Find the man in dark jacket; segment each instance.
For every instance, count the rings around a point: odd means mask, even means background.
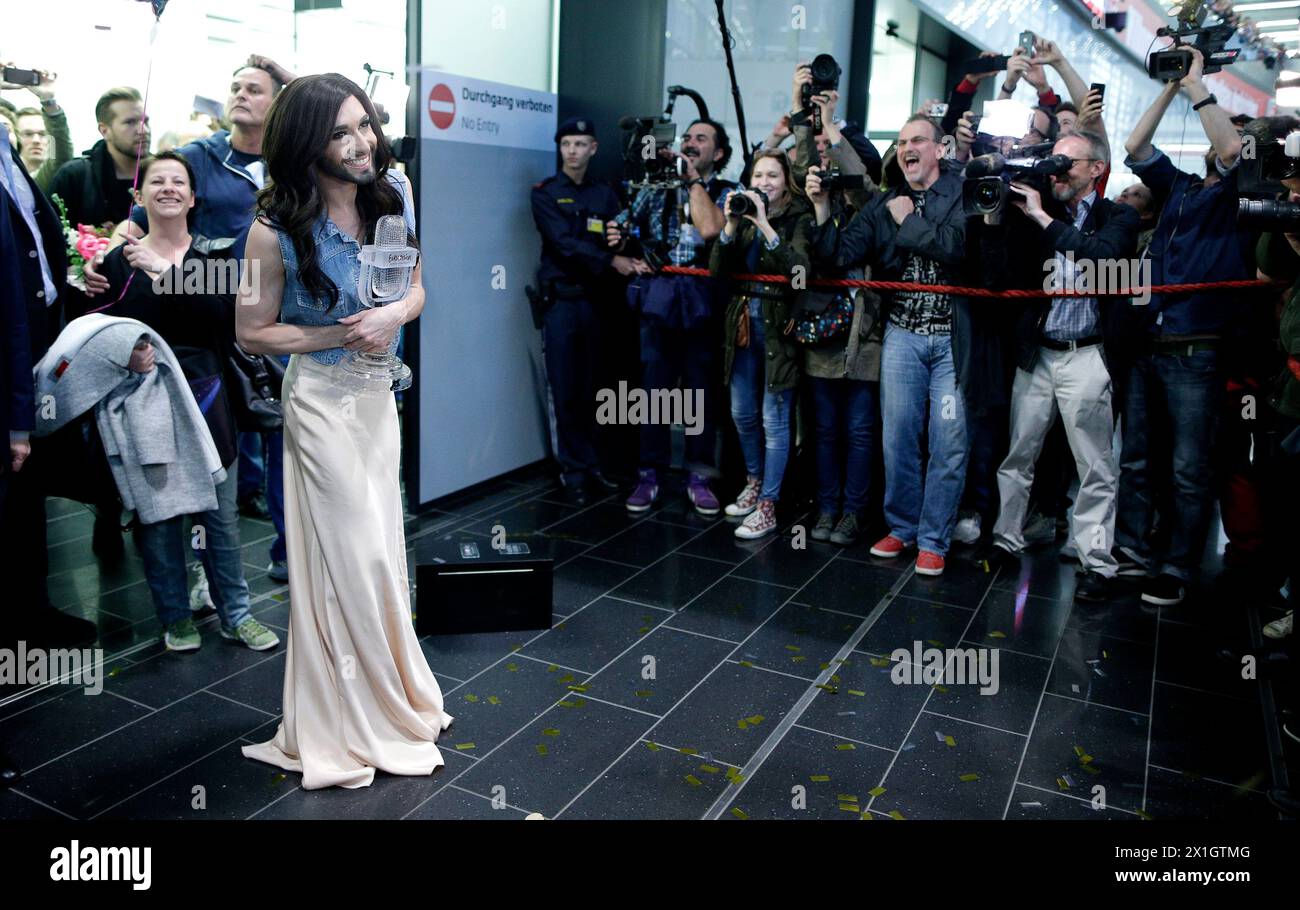
[[[901,291],[890,295],[881,369],[881,403],[886,479],[885,512],[891,533],[870,548],[874,556],[895,557],[913,545],[918,546],[917,573],[941,575],[964,483],[967,447],[964,404],[958,390],[961,365],[970,366],[968,312],[961,311],[964,302],[943,291]],[[812,262],[835,269],[870,264],[875,278],[938,285],[959,284],[966,264],[965,216],[962,209],[961,178],[942,168],[944,148],[938,124],[921,114],[907,119],[897,141],[897,161],[905,182],[869,203],[841,232],[832,219],[828,195],[822,190],[819,168],[811,169],[805,186],[819,223],[812,236]],[[928,422],[929,469],[922,471],[921,446]]]
[[[38,446],[36,453],[25,460],[21,471],[9,474],[1,522],[5,544],[0,550],[0,576],[5,586],[5,607],[0,616],[6,627],[1,637],[18,637],[32,646],[67,646],[95,639],[95,624],[60,613],[50,603],[46,586],[47,564],[45,496],[40,474],[43,457]],[[21,274],[21,288],[16,298],[26,320],[29,364],[38,362],[62,327],[60,296],[66,286],[66,260],[64,240],[55,211],[25,169],[16,150],[10,146],[6,130],[0,126],[0,193],[6,197],[8,229],[12,237],[0,249],[16,254]]]
[[[11,207],[7,193],[0,191],[0,438],[8,437],[8,455],[0,465],[0,516],[3,512],[10,473],[20,471],[30,451],[29,435],[35,424],[34,391],[26,315],[16,243],[11,226]],[[0,788],[8,787],[19,779],[20,771],[5,754],[0,753]],[[7,137],[0,131],[0,141],[7,143]],[[9,637],[0,632],[0,644]]]
[[[1072,539],[1086,573],[1075,590],[1080,599],[1103,599],[1116,572],[1116,558],[1112,555],[1118,474],[1112,451],[1114,429],[1111,374],[1104,351],[1111,308],[1127,298],[1056,297],[1031,301],[1022,308],[1017,329],[1017,365],[1011,401],[1011,442],[998,476],[1001,509],[994,530],[994,552],[1018,569],[1018,560],[1005,558],[1025,548],[1023,529],[1037,457],[1059,411],[1079,475],[1080,487],[1073,511]],[[1057,141],[1052,152],[1072,159],[1070,171],[1051,179],[1051,199],[1043,200],[1038,190],[1023,184],[1011,184],[1020,214],[1005,212],[1005,224],[991,224],[992,216],[985,216],[981,247],[986,286],[1067,289],[1083,271],[1078,290],[1119,290],[1100,287],[1086,275],[1123,275],[1133,279],[1131,264],[1136,245],[1138,215],[1132,208],[1099,197],[1096,185],[1109,164],[1107,147],[1099,135],[1079,131]]]
[[[140,93],[132,87],[117,87],[109,90],[100,97],[94,110],[101,138],[80,157],[68,162],[56,173],[50,187],[50,195],[58,195],[65,205],[69,224],[74,228],[81,223],[110,230],[130,215],[132,201],[131,193],[137,158],[148,154],[150,134]]]
[[[1187,582],[1199,565],[1213,498],[1211,457],[1224,386],[1222,345],[1237,324],[1239,291],[1211,290],[1176,294],[1153,294],[1143,313],[1143,349],[1136,355],[1126,384],[1119,506],[1116,529],[1119,575],[1149,576],[1142,589],[1142,601],[1170,607],[1183,601]],[[1239,155],[1243,144],[1229,116],[1201,81],[1203,61],[1199,50],[1191,49],[1193,64],[1180,83],[1168,83],[1126,140],[1127,166],[1149,187],[1162,211],[1147,252],[1154,285],[1250,278],[1254,233],[1237,227]],[[1212,183],[1181,171],[1150,140],[1179,88],[1184,88],[1218,157],[1214,168],[1222,178]],[[1161,553],[1151,545],[1157,477],[1172,476],[1173,505],[1168,514],[1169,535]],[[1171,462],[1152,461],[1152,429],[1169,423]]]

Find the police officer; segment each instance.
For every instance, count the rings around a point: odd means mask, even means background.
[[[621,210],[621,203],[610,185],[586,179],[588,165],[599,148],[591,120],[580,117],[562,123],[555,137],[562,161],[561,171],[533,187],[531,202],[534,218],[542,238],[541,264],[538,273],[545,308],[542,323],[545,364],[550,390],[552,446],[561,468],[566,497],[575,504],[585,504],[588,482],[601,492],[610,492],[617,486],[602,475],[594,444],[596,405],[595,368],[598,340],[594,307],[604,300],[614,306],[609,288],[616,275],[629,276],[650,271],[644,261],[612,253],[605,244],[605,224]]]

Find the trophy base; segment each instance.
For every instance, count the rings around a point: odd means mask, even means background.
[[[412,385],[412,372],[410,368],[391,354],[386,353],[382,354],[351,352],[344,359],[341,366],[344,371],[366,382],[381,386],[391,391],[404,391]]]

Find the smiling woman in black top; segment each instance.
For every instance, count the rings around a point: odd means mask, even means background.
[[[194,173],[184,156],[166,151],[142,163],[137,201],[148,213],[149,233],[139,240],[129,239],[105,258],[103,272],[110,282],[108,315],[137,319],[146,324],[174,350],[211,432],[228,475],[216,488],[218,509],[192,517],[195,529],[194,543],[210,583],[211,596],[221,618],[221,635],[261,651],[275,646],[279,639],[250,615],[248,588],[243,576],[236,504],[236,429],[222,375],[234,340],[234,269],[227,269],[231,239],[216,240],[190,234],[188,220],[195,203]],[[164,631],[164,643],[169,650],[196,651],[202,642],[192,622],[189,605],[183,516],[152,524],[137,524],[136,532],[149,584]]]

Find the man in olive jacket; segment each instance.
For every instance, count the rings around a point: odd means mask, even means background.
[[[964,482],[967,451],[964,402],[958,391],[962,373],[972,366],[968,316],[963,300],[945,291],[898,291],[888,295],[881,372],[881,403],[886,483],[884,507],[890,533],[871,548],[872,555],[890,558],[915,545],[919,548],[916,571],[926,575],[942,575]],[[862,264],[872,265],[874,277],[936,286],[961,284],[967,261],[961,178],[941,167],[944,151],[941,129],[926,116],[913,115],[899,133],[897,160],[905,181],[874,200],[841,231],[831,218],[829,199],[821,186],[820,169],[810,169],[806,188],[817,215],[811,255],[815,264],[837,269]],[[922,471],[921,443],[928,426],[929,463]]]

